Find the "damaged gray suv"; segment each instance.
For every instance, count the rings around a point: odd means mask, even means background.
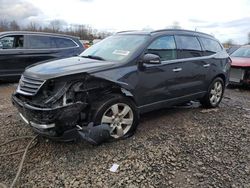
[[[86,50],[79,56],[37,64],[26,69],[21,78],[17,89],[12,98],[13,103],[17,108],[23,120],[37,132],[48,137],[65,140],[72,140],[79,137],[79,131],[91,123],[95,126],[105,124],[109,126],[110,137],[116,139],[127,137],[133,133],[138,125],[139,115],[146,112],[187,102],[191,100],[199,100],[204,107],[217,107],[222,99],[225,86],[227,85],[230,66],[230,59],[223,47],[214,37],[203,33],[184,30],[159,30],[151,32],[133,31],[121,32],[107,38]]]

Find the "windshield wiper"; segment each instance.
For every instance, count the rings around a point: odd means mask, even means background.
[[[93,59],[105,61],[105,59],[99,56],[89,55],[85,56],[81,56],[81,57]]]

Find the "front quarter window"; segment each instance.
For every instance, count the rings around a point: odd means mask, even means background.
[[[0,39],[0,48],[3,49],[17,49],[24,48],[24,36],[22,35],[18,35],[12,36],[12,35],[10,36],[6,36]]]
[[[85,57],[93,57],[104,60],[118,62],[125,62],[143,45],[149,37],[150,36],[144,35],[116,35],[107,38],[89,48],[83,52],[80,56]]]

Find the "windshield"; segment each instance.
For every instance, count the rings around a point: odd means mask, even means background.
[[[243,47],[238,49],[230,55],[232,56],[230,57],[237,57],[250,58],[250,48]]]
[[[93,58],[97,59],[102,60],[117,62],[126,62],[140,47],[149,37],[150,36],[142,35],[116,35],[107,38],[94,45],[83,52],[80,56],[89,58]]]

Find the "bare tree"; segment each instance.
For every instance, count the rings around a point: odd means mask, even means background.
[[[13,31],[17,31],[20,30],[20,27],[14,19],[13,21],[11,21],[9,25],[9,29]]]
[[[38,29],[38,25],[34,22],[30,22],[29,24],[25,29],[25,30],[30,31],[37,31]]]
[[[10,22],[7,20],[1,20],[0,18],[0,32],[4,31],[15,30],[39,31],[42,32],[50,32],[66,34],[70,35],[77,36],[81,39],[86,40],[91,40],[91,41],[96,38],[101,39],[102,39],[112,34],[113,33],[102,31],[102,33],[88,25],[82,25],[84,24],[78,25],[68,25],[62,20],[53,20],[46,26],[38,24],[39,23],[31,22],[25,26],[19,25],[17,21],[14,20]]]
[[[49,28],[51,31],[52,32],[59,32],[63,29],[63,25],[65,25],[65,22],[61,20],[52,20],[51,22],[50,20]]]
[[[8,31],[9,29],[9,22],[8,21],[4,19],[5,20],[0,20],[0,32],[4,31]]]
[[[87,38],[88,35],[88,31],[85,25],[75,25],[75,34],[81,38]]]
[[[226,48],[231,48],[229,47],[234,46],[234,43],[232,39],[228,39],[227,41],[223,43],[223,46]]]
[[[180,29],[183,27],[181,27],[179,22],[175,21],[174,21],[172,25],[166,27],[166,28],[173,29]]]

